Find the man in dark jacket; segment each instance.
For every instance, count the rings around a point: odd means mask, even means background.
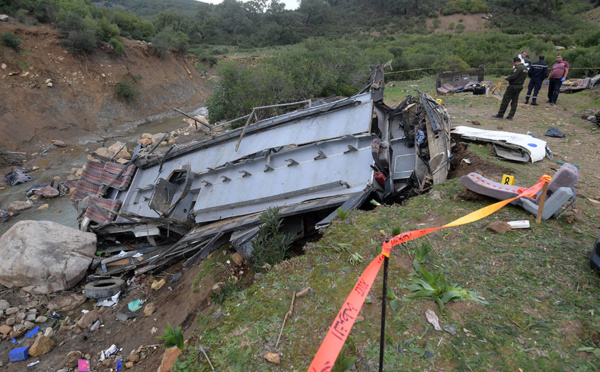
[[[513,60],[513,66],[514,64],[513,73],[509,76],[505,77],[509,84],[504,94],[498,113],[491,117],[502,119],[509,103],[511,103],[511,109],[506,119],[511,120],[516,112],[518,104],[518,98],[520,93],[523,88],[523,84],[527,76],[526,66],[521,61],[519,57],[515,57]]]
[[[528,104],[530,99],[532,90],[533,90],[533,93],[531,105],[537,106],[539,104],[535,101],[537,100],[537,96],[544,80],[545,80],[548,75],[548,65],[544,61],[545,57],[541,54],[538,61],[532,64],[528,72],[528,74],[530,81],[528,86],[528,90],[526,95],[525,104]]]

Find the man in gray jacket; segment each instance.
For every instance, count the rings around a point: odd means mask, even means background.
[[[509,84],[504,94],[498,113],[491,117],[502,119],[509,103],[511,103],[511,109],[506,119],[511,120],[516,112],[518,104],[518,98],[523,86],[525,80],[527,76],[527,70],[525,65],[521,61],[519,57],[515,57],[513,60],[513,73],[509,76],[505,77]]]

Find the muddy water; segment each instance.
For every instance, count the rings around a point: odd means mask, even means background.
[[[64,181],[70,173],[72,168],[81,168],[87,161],[87,153],[92,152],[103,145],[100,143],[89,143],[89,144],[63,148],[53,148],[42,156],[37,155],[22,166],[26,169],[31,169],[35,166],[40,168],[29,173],[33,178],[32,182],[11,186],[0,180],[0,202],[0,209],[7,210],[10,203],[17,201],[27,201],[26,193],[33,185],[45,183],[50,184],[53,178],[57,176]],[[56,222],[69,227],[78,228],[77,214],[70,201],[69,196],[51,199],[39,198],[31,208],[8,220],[4,218],[0,219],[0,235],[4,234],[14,223],[24,220],[44,220]],[[133,128],[131,132],[124,134],[108,134],[110,139],[106,141],[107,147],[116,141],[126,142],[130,151],[134,146],[135,142],[139,139],[142,133],[160,133],[175,130],[189,125],[182,121],[183,115],[178,117],[159,120]],[[43,204],[49,204],[48,209],[36,210]]]

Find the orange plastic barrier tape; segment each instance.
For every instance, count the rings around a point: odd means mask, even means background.
[[[409,241],[443,228],[457,226],[473,222],[488,216],[497,211],[514,200],[523,197],[532,197],[539,192],[545,183],[551,180],[550,176],[544,175],[537,184],[521,192],[521,194],[513,198],[501,201],[473,212],[441,227],[437,227],[411,231],[399,234],[383,244],[382,253],[373,260],[362,274],[332,324],[307,372],[326,372],[331,370],[351,330],[386,256],[388,257],[393,246]]]

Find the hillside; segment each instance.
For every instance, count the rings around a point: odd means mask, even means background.
[[[172,109],[191,110],[203,105],[210,92],[205,79],[193,66],[194,58],[171,54],[163,58],[156,57],[145,43],[124,39],[126,53],[120,58],[112,54],[108,44],[104,44],[92,54],[81,57],[75,57],[60,45],[57,31],[47,26],[28,26],[12,20],[0,23],[0,33],[13,32],[21,41],[21,53],[5,47],[0,47],[0,100],[2,104],[0,112],[0,149],[10,151],[34,151],[49,145],[52,139],[60,139],[67,142],[99,140],[129,125],[139,124],[149,117],[172,114]],[[123,80],[137,81],[133,84],[139,95],[133,102],[126,102],[116,99],[115,85]]]

